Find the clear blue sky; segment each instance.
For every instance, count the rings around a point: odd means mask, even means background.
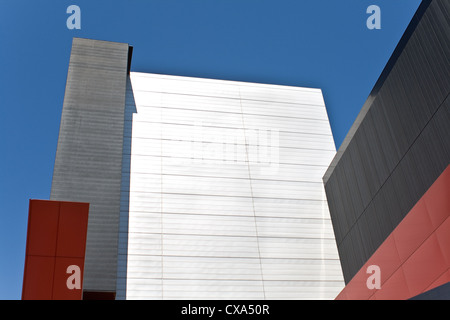
[[[159,0],[98,1],[64,0],[0,0],[0,265],[0,299],[20,299],[21,295],[29,198],[48,199],[49,195],[72,38],[81,37],[130,43],[134,47],[132,71],[136,71],[322,88],[336,145],[340,145],[420,3],[420,0]],[[68,15],[65,8],[76,3],[81,9],[81,30],[70,30],[65,26]],[[370,30],[366,27],[367,7],[374,4],[381,8],[381,30]]]

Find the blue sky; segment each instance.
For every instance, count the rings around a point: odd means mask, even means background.
[[[420,3],[420,0],[149,0],[108,1],[54,0],[27,1],[18,0],[0,0],[0,258],[0,299],[20,299],[21,295],[29,199],[49,199],[55,154],[72,38],[79,37],[130,43],[134,48],[132,71],[136,71],[319,88],[323,91],[336,146],[340,145]],[[67,6],[75,4],[81,8],[81,30],[69,30],[66,26]],[[381,30],[368,30],[366,8],[371,5],[378,5],[381,10]]]

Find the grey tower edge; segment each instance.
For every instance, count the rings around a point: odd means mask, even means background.
[[[90,203],[83,284],[83,292],[111,293],[114,298],[116,289],[120,202],[121,175],[126,84],[131,58],[132,47],[125,43],[112,42],[79,38],[74,38],[72,45],[55,160],[50,200],[84,202]]]

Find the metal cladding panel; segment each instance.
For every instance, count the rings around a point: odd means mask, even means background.
[[[343,279],[321,177],[335,153],[332,136],[321,91],[313,89],[140,73],[131,72],[128,85],[124,135],[117,299],[333,299],[343,286]]]
[[[448,195],[450,188],[450,164],[396,227],[385,239],[337,297],[336,300],[401,300],[416,297],[426,299],[448,299],[448,291],[441,286],[450,281],[450,201]],[[378,288],[372,288],[367,284],[374,280],[368,278],[373,276],[368,267],[378,266],[379,270],[379,284]],[[374,229],[375,225],[365,231],[369,232]],[[437,291],[432,290],[440,287]]]
[[[72,46],[59,134],[50,199],[64,201],[86,202],[90,203],[89,225],[87,239],[84,285],[87,291],[115,291],[116,279],[120,201],[125,95],[129,46],[121,43],[74,38]]]
[[[450,162],[449,133],[450,53],[450,28],[447,1],[434,0],[423,2],[390,60],[342,146],[324,176],[324,182],[345,279],[349,281],[404,217]]]
[[[87,228],[89,211],[89,204],[85,203],[62,202],[45,200],[30,200],[29,207],[25,264],[22,295],[22,300],[81,300],[82,296],[84,261],[85,255]],[[70,282],[75,287],[69,287]]]

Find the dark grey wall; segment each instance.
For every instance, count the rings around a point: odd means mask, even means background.
[[[434,0],[423,2],[390,60],[347,137],[324,177],[324,183],[345,280],[348,283],[438,177],[450,162],[450,75],[450,0]]]
[[[50,200],[90,202],[83,289],[89,291],[105,291],[116,292],[116,280],[121,174],[123,139],[125,96],[129,46],[121,43],[74,38],[71,52],[56,155]]]

